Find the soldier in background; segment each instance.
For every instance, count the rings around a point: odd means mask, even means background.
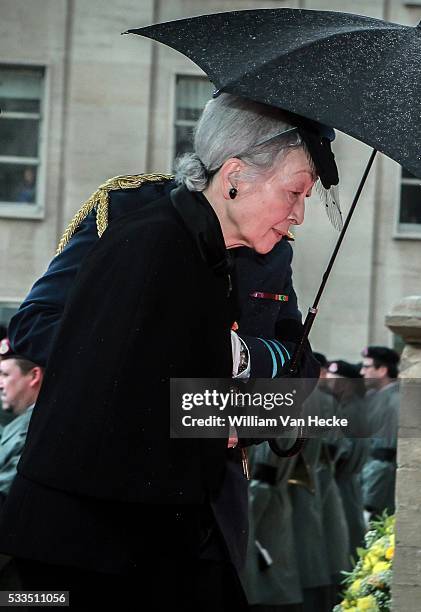
[[[5,426],[2,432],[0,440],[0,507],[6,499],[16,474],[16,467],[22,452],[26,437],[32,412],[40,390],[43,378],[43,369],[36,364],[14,353],[10,346],[8,339],[4,338],[0,343],[0,393],[3,410],[13,414],[14,418],[12,422]]]
[[[2,408],[1,395],[0,397],[0,435],[3,430],[6,425],[7,425],[13,420],[14,416],[12,412],[7,410],[3,410]],[[0,324],[0,338],[7,338],[7,328],[5,324]]]
[[[363,499],[360,478],[361,472],[368,455],[368,439],[356,437],[345,437],[341,435],[332,445],[333,459],[335,466],[335,477],[342,499],[348,525],[349,537],[349,553],[350,557],[356,557],[356,548],[362,546],[365,533],[365,525],[363,511]],[[337,360],[330,363],[327,374],[327,379],[333,382],[331,390],[338,402],[338,417],[345,417],[353,427],[353,432],[364,431],[364,427],[359,427],[359,423],[363,423],[366,410],[364,398],[364,386],[357,366],[342,360]]]
[[[324,539],[328,560],[328,571],[330,580],[330,600],[329,611],[338,603],[337,599],[343,580],[343,571],[349,571],[351,567],[349,556],[349,534],[347,521],[341,495],[335,477],[335,466],[334,459],[336,448],[330,444],[336,440],[337,431],[328,431],[321,441],[319,460],[317,466],[317,478],[320,491],[320,498]],[[336,415],[338,411],[338,405],[333,395],[327,392],[325,383],[329,364],[325,356],[320,353],[313,353],[321,367],[318,393],[322,399],[321,404],[320,416],[326,418]]]
[[[399,385],[397,380],[398,372],[399,356],[394,350],[380,346],[369,346],[362,352],[363,360],[361,371],[367,390],[367,398],[369,402],[369,414],[371,431],[375,432],[375,436],[371,439],[369,456],[362,473],[362,479],[364,506],[368,520],[372,517],[380,515],[386,510],[389,514],[393,514],[395,510],[395,493],[397,438],[400,398]]]

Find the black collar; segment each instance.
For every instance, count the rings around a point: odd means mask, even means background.
[[[171,201],[191,235],[202,257],[217,275],[228,274],[232,266],[231,259],[226,248],[220,223],[218,217],[206,198],[201,192],[191,192],[184,185],[172,190],[170,194]]]

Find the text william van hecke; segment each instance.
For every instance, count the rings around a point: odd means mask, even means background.
[[[323,418],[308,415],[306,418],[294,418],[288,415],[279,415],[276,417],[261,417],[254,415],[230,415],[226,418],[221,416],[210,416],[199,418],[188,415],[182,416],[182,425],[185,427],[225,427],[227,422],[230,426],[251,428],[256,427],[277,427],[281,425],[284,427],[318,427],[322,428],[343,427],[348,427],[348,419],[334,416],[330,418]]]
[[[348,426],[348,418],[339,418],[335,416],[328,418],[322,418],[316,415],[308,415],[304,418],[295,418],[288,415],[278,415],[278,417],[259,417],[255,415],[230,415],[227,420],[231,426],[238,427],[275,427],[280,424],[285,427],[322,427],[320,428],[344,427]]]

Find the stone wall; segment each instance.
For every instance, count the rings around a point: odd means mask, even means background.
[[[401,406],[399,428],[397,483],[396,496],[396,546],[394,562],[392,595],[393,599],[393,612],[418,612],[421,608],[421,297],[411,296],[404,299],[394,307],[390,315],[386,317],[386,324],[395,333],[403,337],[406,343],[401,360]]]

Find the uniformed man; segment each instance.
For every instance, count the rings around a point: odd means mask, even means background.
[[[365,525],[363,511],[363,502],[360,478],[360,474],[368,455],[368,439],[361,437],[344,437],[340,435],[332,444],[335,469],[335,477],[341,495],[347,521],[349,534],[349,555],[356,558],[356,548],[363,545],[365,531]],[[330,361],[327,375],[327,379],[331,381],[330,389],[338,401],[338,416],[346,418],[352,427],[352,434],[364,433],[364,416],[366,411],[364,399],[364,390],[358,367],[343,360]]]
[[[370,425],[375,437],[371,439],[369,457],[364,467],[362,474],[364,506],[369,519],[374,516],[382,514],[385,509],[391,515],[395,510],[395,492],[397,437],[400,399],[399,386],[397,379],[398,373],[399,356],[395,350],[381,346],[369,346],[362,351],[363,360],[361,371],[367,390],[367,397],[369,404]]]
[[[0,438],[0,505],[4,502],[16,474],[16,467],[21,455],[25,441],[31,416],[41,385],[43,377],[43,369],[35,363],[14,353],[7,338],[4,338],[0,343],[0,390],[3,410],[14,414],[14,420],[5,427]]]
[[[317,478],[320,490],[322,521],[324,540],[328,557],[328,569],[331,584],[330,591],[330,604],[326,609],[331,610],[339,602],[338,597],[343,579],[343,571],[349,571],[351,567],[349,556],[349,531],[341,495],[335,477],[335,468],[334,457],[336,453],[336,447],[332,447],[330,443],[336,439],[337,433],[336,428],[326,432],[325,436],[321,440],[320,454],[317,466]],[[313,353],[321,367],[318,394],[320,398],[320,408],[319,412],[322,417],[330,418],[338,414],[338,407],[337,402],[332,394],[326,392],[326,386],[323,384],[326,380],[329,364],[326,356],[320,353]]]
[[[3,410],[1,402],[1,395],[0,397],[0,435],[6,425],[7,425],[13,420],[14,416],[11,411]],[[0,338],[7,338],[7,329],[6,325],[0,324]]]

